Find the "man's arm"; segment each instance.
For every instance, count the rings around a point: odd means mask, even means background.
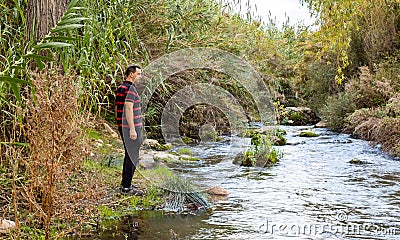
[[[132,140],[136,140],[137,136],[137,135],[134,124],[134,116],[133,105],[135,105],[131,102],[125,102],[125,113],[128,125],[129,125],[130,131],[130,137]]]

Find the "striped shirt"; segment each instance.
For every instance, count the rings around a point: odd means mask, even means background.
[[[129,102],[133,103],[134,121],[134,126],[137,127],[142,126],[141,100],[134,85],[129,81],[123,81],[123,83],[117,88],[116,93],[116,103],[115,101],[117,108],[117,118],[116,118],[118,126],[121,127],[125,128],[129,128],[124,112],[125,102]]]

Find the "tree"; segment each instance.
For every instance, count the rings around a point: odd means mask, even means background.
[[[335,0],[300,0],[304,3],[307,3],[309,8],[319,19],[319,30],[314,34],[315,42],[322,48],[319,52],[319,56],[333,55],[334,59],[332,63],[337,67],[337,81],[340,83],[344,78],[344,69],[350,65],[349,54],[351,44],[357,36],[362,44],[361,48],[368,59],[367,60],[370,64],[383,55],[388,52],[393,48],[397,34],[397,22],[399,18],[398,10],[400,5],[398,0],[343,0],[339,1]]]
[[[73,0],[68,4],[68,0],[58,0],[57,4],[54,0],[50,0],[51,4],[45,5],[43,0],[29,0],[28,14],[32,14],[27,19],[23,15],[21,19],[26,19],[26,24],[30,24],[31,28],[27,27],[27,31],[35,33],[27,39],[36,41],[28,41],[28,48],[24,48],[22,55],[13,57],[11,61],[6,61],[0,74],[0,84],[7,84],[6,92],[11,89],[19,103],[21,103],[20,90],[20,85],[30,84],[29,76],[27,78],[27,67],[34,60],[39,70],[42,70],[47,62],[52,62],[57,59],[56,55],[62,53],[64,48],[73,46],[72,42],[76,41],[77,32],[71,33],[72,31],[85,26],[81,22],[87,19],[79,16],[79,10],[83,8],[75,6],[79,0]],[[47,22],[48,27],[41,23],[35,24],[41,21]],[[6,99],[1,94],[0,99]],[[17,9],[22,9],[19,5]],[[46,52],[48,54],[42,54]]]
[[[38,41],[46,36],[50,31],[57,23],[66,11],[69,0],[28,0],[27,17],[27,35],[28,39],[35,41],[34,42]]]

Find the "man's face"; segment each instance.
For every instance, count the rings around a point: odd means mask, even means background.
[[[142,69],[136,69],[136,72],[132,73],[131,72],[133,81],[136,81],[140,79],[141,77],[141,73],[142,75],[141,70]]]

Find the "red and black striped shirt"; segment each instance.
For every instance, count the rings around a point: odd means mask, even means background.
[[[116,118],[118,126],[121,127],[125,128],[129,128],[124,112],[125,102],[129,102],[133,103],[134,121],[134,125],[135,127],[142,126],[141,100],[134,85],[129,81],[123,81],[123,83],[117,88],[116,92],[116,96],[117,118]]]

